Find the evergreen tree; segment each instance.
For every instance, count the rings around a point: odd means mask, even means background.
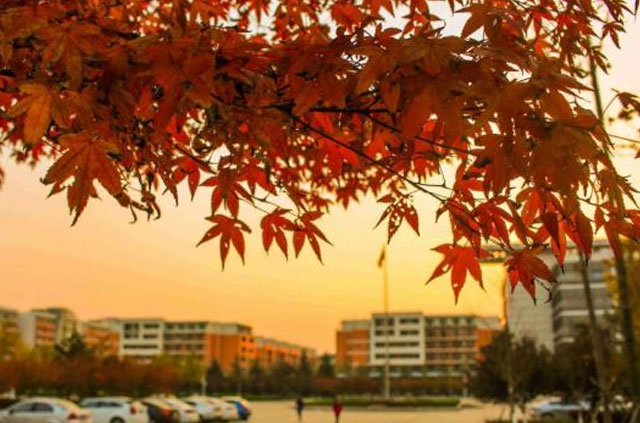
[[[243,380],[245,376],[244,371],[245,370],[242,366],[238,358],[236,358],[233,363],[232,368],[231,375],[231,379],[234,381],[236,394],[241,394],[243,387]]]
[[[300,361],[296,370],[296,385],[298,394],[304,395],[308,395],[311,391],[312,378],[313,374],[313,370],[305,351],[303,351],[301,356]]]
[[[272,384],[275,393],[282,395],[289,395],[296,394],[293,378],[295,370],[290,364],[281,359],[279,359],[277,363],[271,368],[270,377]]]
[[[265,371],[260,365],[259,360],[254,360],[251,364],[248,373],[248,377],[249,387],[252,393],[264,393],[265,387]]]
[[[54,350],[57,358],[65,360],[70,360],[78,358],[86,358],[93,357],[95,350],[86,345],[82,336],[75,331],[68,339],[64,340],[59,344],[55,345]]]
[[[219,392],[225,391],[225,385],[226,380],[224,374],[220,365],[218,361],[214,359],[211,363],[209,367],[206,372],[207,386],[207,394],[213,394]]]
[[[332,359],[330,355],[325,353],[320,358],[320,363],[318,369],[318,376],[324,378],[331,378],[335,377],[335,368]]]

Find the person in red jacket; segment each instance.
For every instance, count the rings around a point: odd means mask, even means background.
[[[341,414],[343,409],[343,406],[338,397],[335,397],[334,401],[332,406],[335,417],[335,423],[339,423]]]

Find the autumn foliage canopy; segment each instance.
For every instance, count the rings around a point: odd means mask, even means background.
[[[586,108],[590,94],[585,74],[590,59],[603,69],[608,65],[598,46],[605,40],[616,42],[636,4],[619,0],[89,0],[1,0],[0,5],[0,146],[18,162],[52,162],[43,179],[53,194],[65,194],[75,222],[93,197],[108,195],[135,214],[160,215],[156,197],[166,192],[177,200],[181,183],[195,194],[209,196],[211,208],[202,212],[212,224],[201,241],[218,240],[223,264],[231,246],[243,257],[248,226],[242,216],[250,207],[265,213],[259,228],[266,251],[275,245],[287,256],[291,243],[296,256],[306,244],[321,258],[321,244],[329,242],[318,227],[319,220],[335,203],[347,207],[367,194],[377,196],[390,240],[404,222],[418,233],[419,219],[450,219],[452,241],[435,249],[444,256],[433,277],[449,272],[456,297],[468,277],[482,281],[479,259],[488,255],[487,244],[505,251],[511,285],[521,284],[533,294],[536,279],[551,281],[553,275],[537,255],[549,247],[562,265],[570,241],[589,257],[595,232],[602,229],[617,250],[617,234],[640,239],[640,211],[633,206],[633,189],[612,165],[613,143],[594,113]],[[435,217],[415,208],[414,197],[429,196],[440,204]],[[447,25],[452,16],[464,23],[456,32]],[[620,97],[633,107],[633,96]]]

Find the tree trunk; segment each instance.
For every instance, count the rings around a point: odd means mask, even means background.
[[[623,257],[615,257],[615,264],[617,276],[619,309],[621,314],[621,323],[624,340],[624,349],[628,370],[630,393],[633,409],[640,407],[640,391],[638,365],[636,350],[636,338],[633,324],[632,313],[630,303],[630,293],[626,263]],[[592,57],[589,55],[589,60],[590,72],[596,105],[597,114],[601,124],[604,129],[605,123],[604,115],[596,65]],[[635,423],[638,419],[638,413],[634,411],[630,417],[630,423]],[[622,246],[620,237],[616,234],[616,242]]]
[[[603,423],[612,423],[612,418],[610,408],[610,394],[608,374],[605,361],[604,352],[600,331],[595,312],[589,277],[587,264],[582,253],[578,251],[584,291],[589,320],[589,327],[597,378],[598,389],[600,394],[600,399],[603,409]],[[592,421],[596,411],[592,410]]]
[[[513,366],[513,350],[511,334],[507,325],[507,338],[508,342],[507,347],[507,388],[508,392],[509,414],[509,421],[512,423],[516,423],[515,410],[515,388]]]
[[[624,349],[627,365],[629,378],[631,399],[634,408],[640,406],[640,391],[639,387],[637,362],[635,333],[633,323],[632,312],[630,302],[630,292],[626,265],[623,253],[623,257],[616,257],[615,262],[618,287],[618,305],[621,317],[621,323],[624,340]],[[637,421],[638,413],[632,413],[630,423],[634,423]]]

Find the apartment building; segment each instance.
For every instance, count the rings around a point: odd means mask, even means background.
[[[18,321],[19,315],[18,311],[10,308],[0,307],[0,332],[8,333],[9,332],[19,332]]]
[[[550,300],[550,293],[541,287],[537,287],[535,301],[531,297],[529,293],[520,285],[516,286],[513,290],[506,283],[506,312],[509,329],[517,339],[526,338],[532,339],[537,344],[544,347],[552,353],[555,349],[553,322],[553,308]]]
[[[315,360],[315,351],[309,348],[270,338],[253,336],[252,327],[242,324],[205,321],[168,321],[162,318],[133,318],[129,319],[109,318],[81,322],[71,310],[59,307],[42,308],[23,313],[7,308],[0,307],[0,321],[7,327],[12,327],[20,333],[25,345],[30,348],[39,347],[51,347],[75,334],[81,335],[88,346],[105,356],[114,355],[131,358],[144,362],[148,362],[159,356],[182,357],[194,357],[201,360],[204,366],[208,366],[214,361],[218,362],[224,372],[229,372],[237,364],[247,369],[255,360],[265,367],[269,367],[281,361],[297,366],[304,355],[312,362]]]
[[[401,376],[395,373],[400,371],[408,376],[417,376],[417,372],[422,372],[425,361],[425,318],[421,312],[397,312],[387,314],[375,313],[372,318],[373,325],[370,329],[370,354],[369,365],[375,368],[382,368],[388,361],[392,369],[392,376]]]
[[[543,346],[551,352],[572,341],[579,328],[588,325],[588,315],[581,270],[581,264],[575,246],[568,245],[564,268],[558,266],[556,259],[549,250],[539,257],[550,267],[558,282],[548,286],[538,283],[535,300],[519,285],[511,292],[510,286],[505,287],[506,303],[506,315],[509,328],[516,338],[526,337],[534,340],[538,345]],[[615,308],[607,282],[608,277],[615,278],[615,270],[613,266],[613,253],[606,240],[595,240],[593,247],[593,253],[587,269],[596,313],[600,325],[610,325]],[[495,252],[494,256],[484,262],[503,263],[505,256],[502,252]]]
[[[0,307],[0,336],[10,342],[0,342],[0,360],[11,356],[16,353],[16,345],[11,341],[15,340],[19,340],[20,336],[18,321],[19,314],[17,310],[8,308]]]
[[[9,323],[16,323],[17,325],[17,320],[19,313],[17,310],[9,308],[4,307],[0,307],[0,322]]]
[[[35,312],[48,314],[54,317],[55,329],[55,343],[60,343],[69,338],[74,334],[79,332],[80,322],[74,312],[66,308],[60,307],[47,307],[49,308],[34,309],[33,311]]]
[[[388,314],[374,313],[371,319],[366,321],[345,321],[336,336],[337,342],[337,359],[338,365],[349,362],[350,357],[358,356],[360,365],[368,366],[372,377],[381,377],[384,366],[389,365],[392,377],[426,377],[449,376],[463,373],[471,370],[482,357],[480,353],[482,347],[488,344],[502,328],[498,317],[482,317],[470,315],[458,316],[451,315],[427,316],[420,312],[393,312]],[[369,333],[368,351],[364,353],[364,348],[362,332],[367,325],[368,321]],[[346,342],[350,338],[360,342],[350,344]],[[362,360],[367,355],[368,361]]]
[[[343,369],[351,367],[357,367],[369,364],[370,354],[370,342],[371,320],[346,320],[341,322],[341,327],[336,333],[336,365]]]
[[[119,354],[120,342],[120,331],[112,326],[106,321],[88,321],[80,324],[80,333],[86,345],[96,351],[99,355],[108,356],[114,356]]]
[[[269,368],[280,362],[285,362],[292,366],[298,366],[304,356],[311,365],[315,362],[316,358],[315,350],[298,345],[270,338],[262,337],[255,337],[256,353],[256,358],[260,366],[264,368]]]
[[[130,357],[142,361],[149,361],[158,356],[163,354],[164,350],[164,330],[165,320],[158,318],[144,318],[140,319],[119,319],[118,323],[120,326],[120,339],[119,356]]]
[[[57,328],[55,315],[49,313],[38,311],[31,311],[24,313],[20,313],[18,317],[18,326],[24,343],[28,348],[53,347],[56,342]]]
[[[567,254],[563,271],[556,265],[554,269],[558,283],[554,284],[551,291],[552,319],[555,348],[561,348],[563,344],[571,343],[581,327],[588,327],[589,323],[588,312],[581,269],[582,265],[574,249]],[[605,327],[611,324],[616,311],[611,292],[607,282],[608,277],[615,278],[614,256],[611,248],[604,242],[599,242],[594,245],[594,250],[588,268],[588,274],[595,312],[599,325]]]
[[[237,323],[225,323],[205,321],[166,321],[162,319],[125,319],[117,321],[121,328],[120,337],[120,355],[145,361],[161,355],[176,357],[197,357],[206,367],[216,360],[224,372],[230,372],[236,364],[247,369],[255,360],[267,367],[281,360],[293,365],[298,364],[304,352],[308,358],[316,358],[313,350],[270,338],[255,337],[250,326]]]
[[[248,367],[251,362],[256,359],[256,351],[251,327],[236,323],[223,323],[203,321],[182,321],[178,322],[166,322],[164,333],[164,353],[171,356],[188,356],[200,358],[204,365],[209,365],[212,361],[216,360],[224,371],[230,371],[236,362],[243,367]]]

